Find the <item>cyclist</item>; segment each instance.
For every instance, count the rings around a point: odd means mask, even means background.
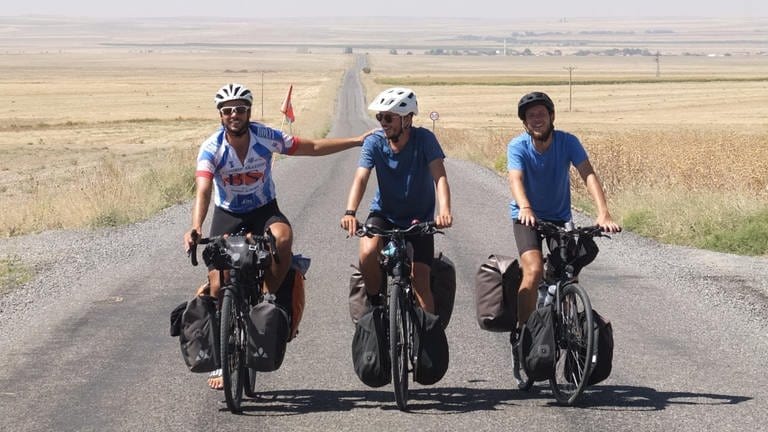
[[[365,223],[374,225],[383,229],[406,228],[416,220],[420,222],[435,221],[439,228],[450,227],[452,223],[450,191],[443,160],[445,156],[437,138],[428,129],[413,126],[413,117],[419,113],[415,92],[407,88],[391,88],[376,96],[367,109],[377,112],[376,118],[383,127],[366,138],[362,148],[359,162],[348,197],[346,211],[341,220],[341,227],[353,236],[357,228],[356,212],[364,194],[371,172],[375,168],[378,185],[378,190],[370,206],[370,212]],[[417,300],[423,309],[434,314],[434,301],[430,288],[430,270],[434,253],[434,236],[424,236],[412,241],[414,262],[412,279]],[[382,299],[379,295],[383,276],[379,264],[379,252],[383,246],[379,238],[361,237],[359,253],[360,267],[367,293],[372,304],[381,304]]]
[[[287,135],[280,131],[250,120],[253,94],[246,86],[234,82],[223,86],[215,94],[214,101],[220,117],[221,127],[202,143],[197,159],[196,180],[196,194],[192,210],[191,229],[184,234],[184,245],[187,252],[197,242],[194,233],[202,234],[202,226],[207,214],[212,194],[215,200],[210,232],[210,236],[236,232],[242,228],[252,232],[264,232],[268,227],[274,236],[279,254],[279,262],[274,260],[265,277],[265,289],[272,293],[276,293],[289,269],[292,256],[293,233],[289,222],[278,206],[275,186],[272,176],[272,154],[320,156],[330,154],[361,145],[368,133],[353,138],[310,139]],[[218,298],[220,286],[220,278],[217,270],[209,268],[208,275],[210,296]],[[208,380],[212,389],[224,386],[219,378]]]
[[[561,224],[572,220],[569,169],[571,163],[577,170],[596,205],[597,215],[595,223],[607,232],[619,232],[620,228],[610,215],[601,183],[590,162],[587,153],[576,136],[554,128],[555,113],[554,102],[543,92],[533,92],[523,96],[518,103],[518,115],[526,131],[508,142],[507,155],[508,178],[513,198],[509,205],[510,215],[514,222],[513,231],[523,273],[518,295],[518,330],[536,307],[537,289],[544,275],[542,248],[541,241],[534,227],[537,218]]]

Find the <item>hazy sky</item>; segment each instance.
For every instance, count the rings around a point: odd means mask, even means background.
[[[471,1],[451,0],[384,1],[358,0],[288,0],[282,1],[246,0],[118,0],[8,0],[0,9],[0,16],[35,15],[60,15],[78,17],[158,17],[181,16],[241,17],[315,17],[396,16],[440,17],[491,17],[513,19],[517,18],[604,17],[768,17],[768,0],[762,0],[532,0],[475,0]]]

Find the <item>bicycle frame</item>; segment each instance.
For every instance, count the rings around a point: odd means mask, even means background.
[[[414,371],[417,364],[416,354],[412,349],[414,342],[416,300],[411,278],[412,262],[412,251],[406,237],[420,235],[428,235],[439,233],[434,222],[415,224],[405,229],[382,230],[374,226],[363,226],[356,234],[360,236],[380,237],[386,242],[380,252],[380,265],[389,283],[381,289],[386,289],[386,314],[389,318],[389,330],[386,335],[390,350],[394,391],[397,405],[403,411],[407,410],[408,374]]]
[[[576,258],[569,242],[577,240],[581,235],[590,237],[605,236],[597,226],[575,228],[568,223],[564,228],[550,222],[538,221],[537,230],[542,239],[551,239],[559,253],[557,265],[553,269],[554,285],[555,336],[557,348],[557,363],[555,372],[550,379],[550,385],[557,400],[562,403],[571,404],[577,399],[586,387],[592,365],[593,340],[594,334],[590,330],[593,325],[591,302],[587,293],[578,283],[574,267],[570,263]],[[546,259],[552,266],[554,250],[550,249]],[[566,294],[570,300],[566,303]],[[562,371],[559,383],[558,378]]]
[[[221,353],[222,371],[226,403],[231,412],[239,414],[243,389],[248,396],[253,396],[255,372],[246,369],[245,360],[248,337],[247,332],[248,315],[250,307],[263,299],[262,287],[266,271],[269,267],[273,258],[277,261],[278,257],[274,238],[268,229],[265,236],[255,236],[241,232],[233,236],[229,235],[198,239],[199,244],[208,244],[206,262],[210,261],[219,272],[220,284],[220,334],[219,349]],[[197,264],[195,248],[190,251],[193,265]]]

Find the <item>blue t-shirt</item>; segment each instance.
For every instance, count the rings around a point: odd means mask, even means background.
[[[395,225],[402,227],[408,227],[414,219],[424,222],[434,220],[436,200],[434,179],[429,169],[429,164],[436,159],[444,159],[445,155],[433,133],[425,128],[415,127],[411,129],[409,141],[399,153],[393,152],[383,131],[379,130],[367,137],[362,145],[359,167],[375,169],[378,185],[378,189],[369,210],[378,212]]]
[[[571,211],[570,178],[569,173],[570,165],[577,166],[589,158],[579,139],[573,135],[556,129],[553,133],[553,140],[549,148],[543,154],[536,151],[531,136],[526,132],[512,139],[508,145],[507,154],[507,169],[523,171],[524,190],[534,212],[538,218],[553,221],[571,221]],[[513,199],[509,205],[510,215],[513,220],[518,220],[519,206]]]

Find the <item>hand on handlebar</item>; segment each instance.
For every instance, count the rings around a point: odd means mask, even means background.
[[[437,228],[447,228],[452,226],[452,215],[450,214],[440,214],[436,216],[435,221]]]
[[[521,224],[525,226],[532,227],[536,226],[537,222],[537,217],[533,211],[531,207],[526,206],[519,209],[518,216],[518,220]]]
[[[341,228],[347,232],[349,237],[355,236],[357,230],[360,225],[355,216],[351,215],[344,215],[341,219],[340,224]]]
[[[191,254],[194,248],[197,244],[199,240],[200,235],[196,229],[192,229],[184,234],[184,243],[185,251],[188,255]]]
[[[603,232],[616,233],[621,232],[621,227],[617,223],[613,221],[610,215],[606,215],[600,216],[596,219],[595,225],[599,226]]]

